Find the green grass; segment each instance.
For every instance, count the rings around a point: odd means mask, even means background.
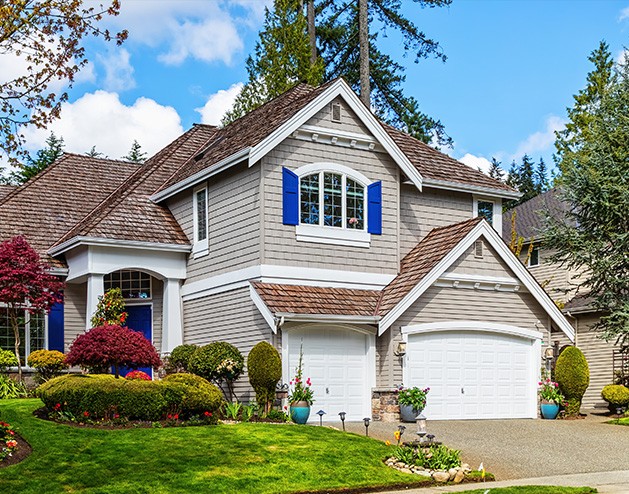
[[[413,483],[426,479],[399,472],[384,465],[382,461],[391,451],[384,443],[357,435],[344,433],[323,427],[264,424],[246,424],[180,428],[103,430],[62,425],[35,418],[31,413],[42,404],[38,399],[0,401],[0,419],[9,423],[34,447],[31,456],[19,464],[0,469],[0,492],[25,494],[56,493],[149,493],[153,494],[202,492],[221,493],[283,493],[347,487],[363,487]]]
[[[629,426],[629,417],[625,417],[623,418],[617,419],[613,419],[613,420],[606,422],[609,424],[620,425]]]
[[[570,487],[548,486],[523,486],[500,488],[492,488],[488,486],[487,488],[461,492],[460,494],[589,494],[596,493],[598,490],[587,487]]]

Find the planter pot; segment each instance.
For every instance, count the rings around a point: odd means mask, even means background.
[[[557,404],[550,402],[542,402],[540,406],[541,414],[544,419],[551,419],[551,420],[556,418],[559,412],[560,406]]]
[[[298,402],[290,404],[290,414],[291,418],[295,423],[300,424],[306,424],[310,413],[310,407],[307,402],[303,401]]]
[[[416,418],[424,409],[415,409],[410,405],[400,405],[400,414],[402,422],[415,422]]]

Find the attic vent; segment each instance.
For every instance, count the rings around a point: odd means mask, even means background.
[[[335,122],[341,122],[341,105],[337,103],[333,103],[331,106],[331,120]]]
[[[475,253],[475,258],[483,258],[483,243],[481,240],[477,240],[474,245]]]

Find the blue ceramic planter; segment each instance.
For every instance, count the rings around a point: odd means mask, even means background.
[[[554,419],[557,417],[560,408],[558,404],[552,403],[542,403],[540,406],[541,414],[544,419]]]
[[[310,406],[307,405],[307,402],[297,402],[290,406],[290,412],[291,418],[295,423],[300,424],[306,424],[309,417],[310,411]]]

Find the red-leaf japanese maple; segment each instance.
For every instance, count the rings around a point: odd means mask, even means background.
[[[72,344],[66,358],[66,362],[71,365],[78,365],[89,368],[108,368],[113,367],[116,377],[119,377],[120,367],[157,367],[162,364],[159,356],[153,345],[140,333],[131,329],[117,325],[104,325],[96,327],[77,337]]]
[[[18,360],[18,374],[20,381],[22,377],[19,349],[21,343],[20,338],[20,326],[26,323],[29,317],[33,314],[44,312],[49,312],[54,303],[61,301],[61,291],[65,285],[58,278],[50,273],[47,265],[41,260],[39,255],[21,235],[0,243],[0,303],[5,305],[9,323],[13,331],[15,340],[15,353]]]

